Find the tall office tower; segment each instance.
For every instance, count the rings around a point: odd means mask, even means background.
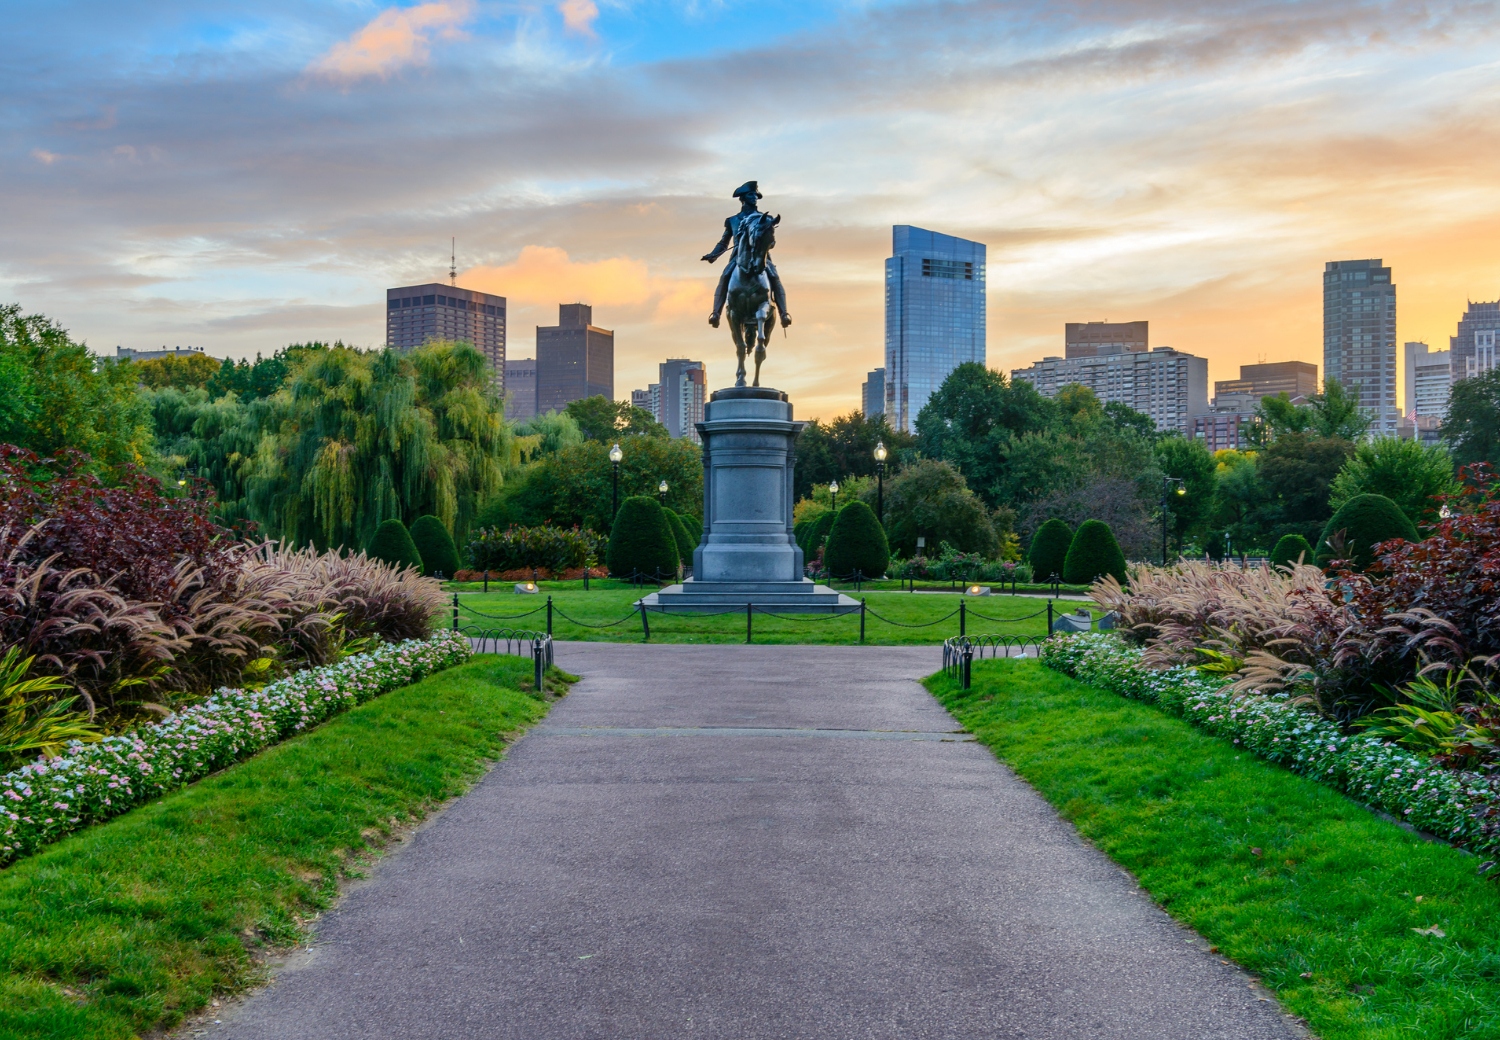
[[[905,225],[893,227],[893,256],[886,261],[885,415],[894,428],[910,433],[923,406],[952,370],[963,362],[986,362],[986,245]]]
[[[646,411],[655,416],[656,407],[653,403],[653,393],[650,387],[658,384],[650,384],[647,389],[632,389],[631,394],[631,402],[632,406]]]
[[[1432,351],[1424,342],[1408,342],[1404,344],[1405,353],[1406,403],[1405,413],[1408,418],[1434,418],[1438,420],[1445,418],[1452,384],[1451,350]]]
[[[564,409],[569,402],[597,395],[613,400],[614,332],[591,325],[592,311],[588,304],[560,304],[559,326],[536,328],[537,414]]]
[[[1500,329],[1500,302],[1471,302],[1457,328],[1457,334],[1450,338],[1450,363],[1452,367],[1452,382],[1484,374],[1496,368],[1496,331]]]
[[[1263,397],[1285,393],[1293,402],[1304,402],[1318,392],[1317,364],[1288,360],[1287,362],[1241,365],[1239,379],[1216,381],[1213,409],[1218,412],[1236,412],[1253,413]]]
[[[652,384],[657,387],[657,420],[663,424],[672,438],[686,437],[695,443],[701,442],[695,425],[704,420],[704,405],[706,401],[706,368],[703,362],[681,359],[669,359],[659,365],[659,384]]]
[[[1093,357],[1108,354],[1128,352],[1145,352],[1149,350],[1149,321],[1141,320],[1128,322],[1116,323],[1102,321],[1081,323],[1065,323],[1065,358]]]
[[[496,392],[503,395],[506,351],[506,298],[437,283],[387,289],[387,346],[402,350],[410,350],[432,340],[468,342],[481,352],[489,363]]]
[[[522,422],[537,415],[536,402],[536,360],[531,358],[519,359],[507,359],[504,364],[505,408],[505,418]]]
[[[1348,390],[1358,386],[1358,403],[1373,416],[1372,431],[1393,433],[1401,415],[1397,407],[1396,336],[1396,288],[1391,279],[1391,270],[1378,259],[1327,262],[1324,274],[1324,378],[1341,383]]]
[[[1163,346],[1147,352],[1128,352],[1072,359],[1048,357],[1026,369],[1012,370],[1011,379],[1031,382],[1042,396],[1053,397],[1064,386],[1075,382],[1091,388],[1103,403],[1120,402],[1151,417],[1159,430],[1175,430],[1189,434],[1193,417],[1207,412],[1207,360]]]
[[[882,367],[871,370],[861,388],[861,409],[867,420],[883,415],[885,407],[885,379],[886,369]]]

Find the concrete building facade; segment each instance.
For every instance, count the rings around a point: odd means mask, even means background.
[[[659,382],[651,385],[653,392],[654,415],[673,438],[685,437],[697,444],[701,441],[696,425],[704,421],[704,406],[707,400],[706,383],[706,367],[703,362],[686,359],[669,359],[659,364]]]
[[[986,362],[986,248],[983,244],[911,226],[898,225],[893,228],[893,254],[886,262],[885,298],[886,318],[884,413],[893,427],[910,432],[923,406],[951,371],[963,362]]]
[[[508,419],[523,421],[537,415],[536,404],[537,374],[535,358],[506,359],[504,367],[505,405],[505,414]]]
[[[1192,416],[1190,436],[1203,442],[1210,452],[1228,449],[1242,450],[1250,446],[1245,432],[1253,421],[1253,414],[1238,411],[1228,412],[1216,411]]]
[[[1405,342],[1404,349],[1406,394],[1405,399],[1405,418],[1410,419],[1429,417],[1440,420],[1446,416],[1449,394],[1452,382],[1451,350],[1432,351],[1425,342]]]
[[[1012,370],[1011,379],[1031,382],[1041,394],[1052,398],[1065,384],[1078,383],[1091,388],[1103,403],[1120,402],[1151,417],[1160,431],[1176,430],[1186,435],[1192,430],[1192,417],[1208,412],[1207,387],[1207,360],[1164,346],[1143,353],[1133,351],[1072,359],[1048,357],[1026,369]]]
[[[592,310],[589,305],[577,303],[559,305],[559,325],[549,327],[536,326],[537,414],[565,408],[570,402],[598,395],[614,400],[614,332],[592,326]]]
[[[1390,267],[1383,266],[1380,259],[1326,262],[1323,278],[1324,300],[1324,378],[1341,383],[1348,390],[1358,389],[1358,402],[1373,418],[1372,432],[1394,433],[1401,414],[1397,406],[1396,333],[1396,290]]]
[[[1065,323],[1065,357],[1069,359],[1130,352],[1137,353],[1149,351],[1149,322],[1144,320],[1114,323],[1103,321],[1076,323]]]
[[[1496,345],[1496,333],[1500,328],[1500,302],[1471,302],[1458,324],[1456,333],[1450,340],[1451,381],[1455,382],[1487,373],[1496,367],[1495,349]]]
[[[409,350],[435,340],[469,343],[484,355],[490,367],[492,384],[498,394],[505,394],[506,324],[506,298],[438,283],[388,288],[386,345],[395,349]]]
[[[1253,413],[1263,397],[1285,393],[1294,402],[1304,402],[1318,392],[1318,368],[1316,364],[1297,361],[1241,365],[1239,379],[1215,381],[1213,407],[1215,411]]]
[[[871,370],[861,388],[861,409],[867,420],[885,414],[885,375],[886,371],[884,367]]]

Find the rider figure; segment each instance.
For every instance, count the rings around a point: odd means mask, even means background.
[[[725,219],[723,235],[712,251],[702,257],[703,261],[713,263],[727,250],[731,247],[743,219],[747,214],[758,211],[757,201],[763,197],[758,190],[758,182],[751,180],[733,191],[733,197],[741,201],[741,212]],[[790,325],[792,320],[786,309],[785,292],[774,265],[767,256],[766,270],[775,302],[781,317],[781,323],[784,327]],[[715,294],[713,311],[708,321],[711,326],[717,329],[725,302],[729,280],[733,264],[727,265],[719,279]]]

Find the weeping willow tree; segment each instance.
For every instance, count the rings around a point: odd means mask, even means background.
[[[468,345],[439,343],[404,354],[389,350],[364,351],[338,346],[307,356],[277,393],[256,405],[260,436],[244,471],[245,514],[260,522],[266,534],[301,545],[363,547],[383,520],[397,518],[409,525],[425,513],[438,516],[462,542],[480,504],[499,489],[513,452],[499,400],[491,391],[486,360]]]

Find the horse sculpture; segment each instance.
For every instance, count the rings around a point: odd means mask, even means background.
[[[775,244],[774,230],[781,219],[758,211],[745,215],[736,233],[732,265],[727,292],[727,312],[738,361],[735,386],[746,386],[746,355],[753,350],[755,365],[753,386],[760,386],[760,368],[766,356],[766,346],[775,320],[775,307],[766,268],[769,253]]]

